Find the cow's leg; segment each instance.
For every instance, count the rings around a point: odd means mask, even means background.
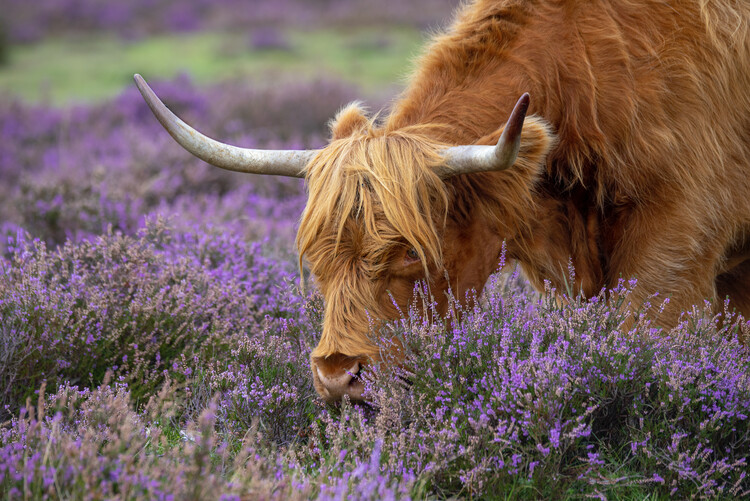
[[[611,255],[608,282],[613,285],[621,278],[637,278],[638,284],[631,299],[633,308],[639,308],[647,298],[655,293],[660,295],[652,303],[652,307],[658,307],[664,298],[669,298],[669,303],[657,320],[657,324],[666,328],[675,326],[682,313],[697,305],[702,307],[706,300],[714,301],[717,297],[715,273],[721,254],[722,242],[718,242],[716,236],[702,235],[696,222],[684,217],[684,212],[678,207],[663,206],[650,209],[642,207],[633,210]]]
[[[743,315],[746,319],[750,320],[750,258],[749,258],[730,269],[716,278],[716,283],[718,299],[723,300],[730,297],[730,310],[733,309]]]

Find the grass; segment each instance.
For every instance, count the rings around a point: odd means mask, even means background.
[[[0,67],[0,93],[17,96],[29,102],[47,102],[57,106],[75,102],[97,102],[115,96],[125,87],[132,84],[132,73],[141,73],[148,79],[169,79],[180,73],[188,73],[201,85],[228,79],[250,79],[263,83],[325,77],[334,77],[354,84],[371,93],[401,83],[411,67],[410,61],[418,52],[424,37],[416,29],[402,27],[383,29],[373,28],[352,30],[326,29],[305,32],[297,31],[279,32],[285,48],[255,49],[251,41],[252,33],[203,33],[184,35],[167,35],[131,42],[98,35],[49,39],[35,45],[10,47],[8,64]]]

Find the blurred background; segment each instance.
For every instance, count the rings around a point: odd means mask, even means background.
[[[158,125],[133,86],[132,75],[140,72],[173,111],[210,136],[246,147],[295,148],[320,147],[327,138],[326,123],[342,105],[362,98],[374,112],[386,106],[402,87],[428,34],[447,23],[458,0],[381,0],[130,0],[126,2],[99,0],[0,0],[0,232],[7,236],[25,232],[52,245],[100,234],[110,230],[131,234],[143,225],[144,219],[158,214],[172,219],[176,225],[217,225],[251,240],[263,240],[279,250],[288,249],[305,198],[300,181],[236,175],[208,167],[181,150]]]

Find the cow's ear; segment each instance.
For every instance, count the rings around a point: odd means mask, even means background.
[[[511,168],[536,173],[540,173],[544,167],[548,153],[557,143],[557,138],[550,123],[538,116],[529,116],[525,119],[521,135],[521,142],[519,152],[515,162]],[[502,126],[499,130],[480,139],[476,144],[492,145],[496,144],[504,129]]]
[[[370,123],[366,115],[360,102],[353,102],[341,110],[330,123],[332,140],[342,139],[348,137],[357,132],[361,132],[367,129]]]
[[[550,151],[557,143],[557,138],[550,123],[538,116],[531,116],[526,118],[522,132],[520,150],[514,167],[541,168],[545,165],[547,156]]]

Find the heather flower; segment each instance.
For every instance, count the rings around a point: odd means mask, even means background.
[[[108,369],[121,376],[140,393],[161,383],[165,372],[186,376],[194,357],[202,358],[205,349],[219,354],[238,339],[261,334],[278,319],[285,321],[300,315],[301,301],[293,292],[296,270],[284,268],[262,254],[262,248],[226,234],[195,232],[174,232],[162,219],[149,223],[134,238],[115,233],[78,243],[70,242],[53,252],[38,240],[14,242],[14,253],[0,265],[0,328],[3,351],[8,362],[0,372],[7,389],[3,404],[22,401],[27,391],[46,379],[49,383],[84,377],[94,386]]]

